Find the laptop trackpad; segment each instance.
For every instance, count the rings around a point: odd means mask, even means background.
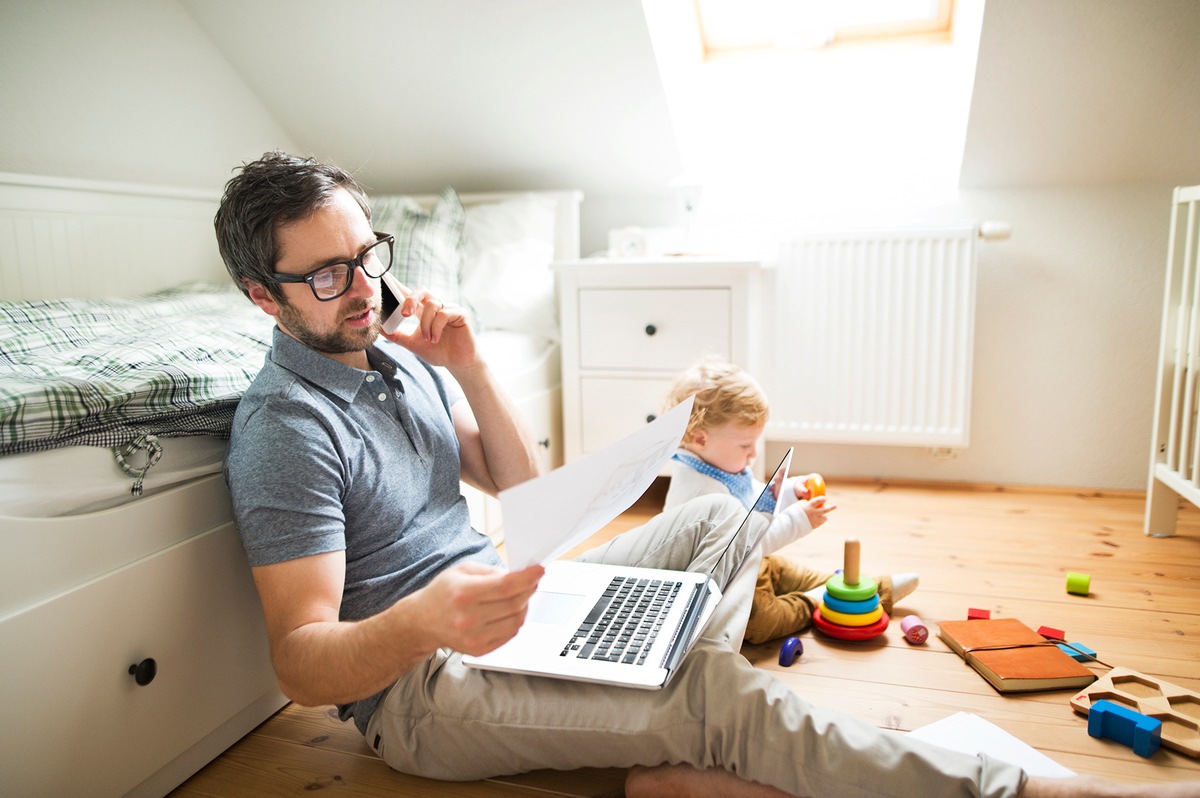
[[[575,609],[586,597],[582,595],[537,591],[530,599],[526,621],[531,623],[554,624],[560,624],[569,620]]]

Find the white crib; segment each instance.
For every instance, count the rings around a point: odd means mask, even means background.
[[[1145,533],[1154,536],[1174,535],[1180,498],[1200,507],[1200,427],[1196,416],[1200,399],[1196,377],[1200,371],[1200,209],[1200,185],[1174,189],[1171,213],[1153,432],[1146,504]]]

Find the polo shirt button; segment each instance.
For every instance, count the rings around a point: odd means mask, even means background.
[[[373,382],[375,378],[374,375],[368,375],[365,377],[365,381],[369,383]]]
[[[378,400],[382,402],[386,400],[386,394],[381,392],[378,396]]]

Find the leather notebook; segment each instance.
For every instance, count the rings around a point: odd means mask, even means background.
[[[1056,642],[1048,640],[1018,620],[1011,618],[998,618],[939,622],[939,637],[1001,693],[1076,689],[1089,685],[1097,678],[1093,672],[1057,647]]]

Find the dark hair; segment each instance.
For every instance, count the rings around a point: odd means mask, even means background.
[[[336,190],[340,188],[349,192],[370,220],[371,212],[366,195],[350,174],[338,167],[309,158],[301,158],[278,151],[264,153],[260,159],[243,165],[240,170],[226,185],[214,222],[219,252],[231,277],[245,295],[249,296],[245,280],[263,284],[275,299],[283,299],[282,288],[271,279],[278,257],[276,234],[279,227],[307,217],[329,203]]]

